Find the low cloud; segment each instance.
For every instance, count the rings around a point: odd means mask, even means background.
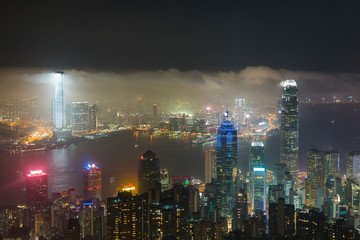
[[[305,71],[293,71],[285,69],[274,69],[264,66],[250,66],[240,71],[218,72],[202,72],[197,70],[187,71],[181,71],[174,69],[151,71],[129,72],[103,72],[88,70],[65,69],[65,89],[67,102],[78,101],[87,101],[92,102],[106,100],[135,102],[136,98],[141,98],[156,102],[190,99],[198,102],[205,99],[210,99],[216,95],[231,104],[235,97],[243,97],[254,101],[275,104],[277,98],[281,93],[280,82],[285,79],[294,79],[298,82],[299,93],[301,97],[314,95],[325,96],[333,95],[342,96],[352,95],[357,96],[360,85],[360,74],[315,72]],[[34,96],[38,96],[41,103],[46,107],[53,95],[53,87],[52,74],[56,69],[1,68],[0,73],[0,93],[3,100],[14,100]]]

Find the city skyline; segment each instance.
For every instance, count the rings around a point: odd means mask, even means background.
[[[358,29],[360,2],[326,2],[253,1],[249,2],[157,1],[65,1],[56,2],[42,1],[1,1],[0,6],[0,24],[3,35],[0,39],[0,162],[0,239],[83,240],[137,239],[146,240],[191,239],[195,240],[282,239],[360,239],[360,62],[359,33]]]

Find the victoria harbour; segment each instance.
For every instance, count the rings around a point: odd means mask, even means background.
[[[81,193],[82,189],[82,169],[89,162],[94,162],[103,168],[103,196],[114,195],[118,186],[122,183],[130,183],[137,185],[137,162],[142,153],[150,149],[157,153],[161,161],[161,168],[166,168],[172,176],[192,176],[204,180],[204,150],[215,148],[216,141],[203,144],[191,144],[189,140],[182,140],[178,138],[163,137],[159,136],[151,138],[149,134],[142,134],[135,136],[132,131],[126,131],[116,136],[72,144],[66,148],[56,149],[16,155],[1,155],[3,160],[0,164],[0,193],[5,194],[9,197],[0,199],[0,204],[21,204],[24,200],[24,180],[21,174],[30,169],[45,169],[49,176],[49,193],[64,191],[74,187]],[[345,172],[346,154],[360,146],[360,128],[357,124],[360,119],[360,105],[356,104],[322,104],[316,105],[302,104],[300,119],[301,132],[300,137],[300,169],[306,169],[306,152],[313,146],[326,150],[333,149],[340,150],[342,174]],[[278,161],[279,155],[279,136],[272,136],[266,141],[265,148],[267,164],[270,166]],[[240,169],[245,172],[249,166],[249,160],[250,142],[243,141],[238,143],[238,161]],[[354,126],[350,131],[340,130],[343,125]],[[113,176],[114,182],[109,181]]]
[[[358,240],[360,236],[360,34],[359,28],[360,1],[140,1],[17,1],[0,1],[0,203],[0,240],[268,240]]]

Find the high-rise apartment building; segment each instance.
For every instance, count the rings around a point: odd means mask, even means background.
[[[205,151],[205,183],[210,183],[212,179],[215,179],[216,181],[216,150],[211,149]]]
[[[280,162],[286,164],[291,173],[292,177],[297,177],[298,169],[298,163],[299,141],[299,124],[298,101],[298,92],[297,85],[295,80],[285,80],[282,84],[283,89],[282,96],[281,121],[280,133],[281,137],[280,144]]]
[[[170,180],[169,175],[167,169],[161,169],[160,171],[160,175],[161,191],[163,192],[169,190],[170,186]]]
[[[54,126],[56,129],[60,129],[65,128],[65,102],[64,91],[63,87],[64,73],[62,72],[56,72],[55,75],[55,95],[53,101],[53,122]]]
[[[277,203],[269,203],[269,239],[292,239],[295,234],[295,212],[294,205],[285,204],[285,198],[279,198]]]
[[[101,200],[101,191],[102,187],[101,182],[101,170],[98,166],[93,163],[89,163],[83,170],[83,184],[84,194],[85,200]]]
[[[42,204],[45,203],[48,198],[48,183],[47,174],[41,170],[34,170],[36,171],[31,170],[30,173],[26,174],[26,202],[29,207],[38,207]]]
[[[89,107],[87,102],[73,102],[72,105],[71,110],[72,108],[72,129],[74,133],[81,133],[79,134],[86,132],[89,128]]]
[[[145,193],[152,189],[156,186],[156,184],[160,183],[160,166],[159,159],[154,152],[153,152],[149,150],[146,152],[140,157],[139,162],[138,183],[138,187],[139,193]]]
[[[148,213],[147,198],[140,195],[134,197],[131,192],[119,192],[116,197],[107,199],[107,227],[108,235],[109,239],[148,239]]]
[[[228,119],[228,112],[226,112],[224,120],[221,125],[218,129],[217,142],[217,182],[218,190],[216,202],[217,206],[220,210],[220,215],[224,217],[230,218],[232,215],[232,210],[234,205],[234,201],[236,197],[237,165],[237,130],[233,126],[233,125]]]

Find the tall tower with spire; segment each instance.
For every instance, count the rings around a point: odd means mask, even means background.
[[[229,114],[227,110],[224,117],[224,120],[221,125],[218,129],[217,142],[217,167],[216,171],[217,179],[217,195],[216,204],[220,211],[220,215],[227,218],[231,218],[232,214],[232,210],[234,205],[234,198],[236,194],[237,168],[237,131],[229,120]]]
[[[281,123],[280,132],[281,136],[280,143],[280,163],[286,164],[291,173],[292,177],[296,179],[298,171],[298,163],[299,141],[299,123],[298,100],[298,92],[297,85],[295,80],[285,80],[282,84],[283,89],[281,103]]]

